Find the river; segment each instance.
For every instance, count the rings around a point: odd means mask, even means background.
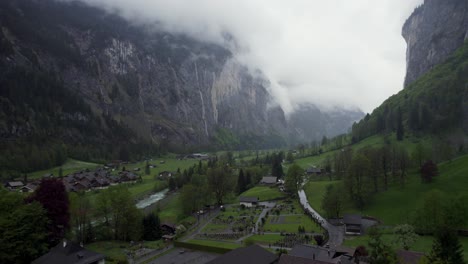
[[[137,202],[136,207],[139,209],[143,209],[163,199],[169,190],[170,189],[165,189],[161,191],[153,194],[146,198]]]

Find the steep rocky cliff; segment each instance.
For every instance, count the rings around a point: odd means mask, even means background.
[[[288,122],[281,107],[277,106],[268,91],[269,82],[260,71],[252,72],[238,62],[230,50],[218,45],[197,41],[184,35],[172,34],[159,29],[157,25],[136,25],[117,16],[79,2],[65,2],[49,0],[13,0],[0,2],[0,82],[8,86],[8,91],[0,94],[0,99],[7,110],[0,113],[0,137],[11,141],[40,134],[47,140],[54,138],[67,143],[99,145],[110,144],[100,153],[122,151],[116,148],[122,141],[141,142],[152,142],[159,146],[188,151],[191,147],[220,148],[258,148],[283,146],[299,138],[307,141],[321,138],[325,132],[328,136],[345,132],[347,127],[330,125],[321,121],[305,123]],[[315,108],[309,112],[302,110],[301,114],[332,122],[346,118],[346,114],[332,121],[333,115],[325,116]],[[71,108],[63,102],[73,100],[73,96],[77,100]],[[63,87],[59,96],[50,87]],[[21,86],[21,92],[12,97],[16,86]],[[35,89],[38,96],[35,101],[30,89]],[[121,136],[109,139],[123,129]],[[18,79],[31,79],[24,82]]]
[[[425,0],[424,4],[418,7],[409,18],[404,25],[402,34],[407,43],[407,73],[405,81],[405,87],[417,79],[436,65],[443,62],[458,48],[468,39],[468,0]]]

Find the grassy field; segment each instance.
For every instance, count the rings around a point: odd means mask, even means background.
[[[106,257],[106,263],[122,263],[118,261],[126,260],[126,252],[135,249],[139,248],[139,244],[132,247],[129,242],[115,241],[99,241],[86,245],[85,248],[100,253],[104,254]],[[159,240],[160,241],[153,241],[143,242],[143,246],[147,248],[158,249],[163,245],[163,242]]]
[[[368,147],[378,148],[383,146],[388,143],[397,142],[394,133],[386,136],[378,135],[372,136],[365,139],[350,147],[355,151]],[[339,150],[332,150],[334,151],[329,151],[322,154],[294,160],[296,161],[294,162],[304,169],[312,166],[319,167],[323,165],[328,156],[332,161],[334,156]],[[428,148],[431,148],[433,139],[431,137],[417,138],[412,136],[408,136],[402,141],[397,143],[404,146],[410,154],[414,149],[418,143],[421,143]]]
[[[324,216],[324,212],[321,207],[323,197],[325,193],[327,186],[333,184],[339,183],[339,181],[315,181],[313,182],[309,182],[305,185],[304,190],[306,193],[309,203],[317,212],[323,216]]]
[[[211,240],[206,240],[195,239],[187,241],[187,243],[202,245],[210,246],[214,247],[231,249],[235,249],[243,246],[242,244],[232,243],[228,242]]]
[[[468,154],[450,162],[446,162],[439,165],[439,174],[432,183],[426,184],[421,183],[420,177],[418,173],[414,172],[410,174],[408,182],[404,188],[398,187],[393,187],[389,190],[376,195],[371,205],[363,211],[364,214],[374,216],[381,220],[384,224],[391,225],[403,223],[407,223],[413,212],[421,206],[425,195],[431,191],[436,189],[442,191],[448,197],[467,196],[466,187],[468,184]]]
[[[271,200],[285,197],[285,194],[279,191],[280,190],[276,187],[258,186],[256,186],[246,191],[239,196],[254,197],[258,197],[260,201],[267,201]]]
[[[249,237],[248,239],[256,243],[266,245],[271,244],[275,242],[279,241],[284,238],[284,237],[279,234],[265,234],[261,235],[254,235]]]
[[[409,173],[407,182],[404,187],[394,184],[390,187],[388,191],[378,193],[374,196],[371,204],[362,211],[355,210],[349,203],[345,203],[344,213],[360,213],[377,218],[382,221],[384,225],[395,225],[403,223],[408,223],[413,214],[422,204],[425,195],[433,190],[438,190],[446,194],[447,198],[463,196],[466,196],[466,186],[468,186],[468,155],[465,155],[449,162],[439,164],[439,174],[432,183],[426,184],[422,183],[418,172],[414,170]],[[322,214],[321,203],[327,184],[335,184],[340,181],[317,181],[308,183],[305,188],[309,202],[313,208]]]
[[[180,194],[176,193],[175,193],[164,199],[159,202],[158,205],[161,210],[159,214],[162,223],[163,222],[176,223],[181,220],[184,216],[180,202],[178,198]]]
[[[410,250],[427,253],[431,251],[433,240],[433,236],[419,236],[416,242],[411,246]],[[355,247],[362,245],[368,247],[367,243],[369,240],[369,236],[360,236],[356,237],[347,238],[344,242],[344,246]],[[462,245],[465,260],[468,261],[468,237],[460,237],[460,241]],[[387,243],[394,245],[395,237],[393,234],[383,234],[381,239]],[[396,249],[399,247],[395,245]]]

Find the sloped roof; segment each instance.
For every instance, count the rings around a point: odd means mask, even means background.
[[[207,263],[208,264],[270,264],[275,262],[278,258],[276,255],[257,245],[252,245],[252,246],[241,248],[235,249]]]
[[[305,258],[283,254],[280,259],[278,263],[279,264],[328,264],[331,262],[324,262],[322,261]]]
[[[273,184],[277,182],[277,177],[271,176],[264,176],[261,181],[261,183]]]
[[[87,250],[75,243],[71,242],[66,242],[66,244],[64,247],[64,243],[60,243],[52,249],[46,254],[33,261],[32,264],[61,264],[65,263],[70,264],[88,264],[96,262],[105,258],[106,257],[102,254]]]
[[[398,260],[401,262],[399,263],[408,264],[415,264],[419,263],[420,259],[426,254],[420,252],[408,251],[402,250],[398,250],[397,252]]]
[[[10,181],[12,182],[8,182],[8,185],[11,187],[20,187],[24,185],[21,181]]]
[[[249,203],[258,202],[258,198],[256,197],[249,197],[243,196],[239,198],[239,201],[242,202]]]
[[[328,263],[333,263],[335,262],[331,261],[334,257],[336,252],[329,249],[317,246],[309,245],[295,245],[289,253],[289,255],[304,258],[320,261],[322,261]]]
[[[349,215],[344,215],[343,219],[343,223],[349,225],[361,225],[362,217],[361,215],[351,214],[347,214]]]

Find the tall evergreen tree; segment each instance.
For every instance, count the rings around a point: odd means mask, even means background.
[[[243,169],[240,169],[238,177],[237,186],[237,193],[239,194],[243,193],[246,189],[246,183],[244,175]]]
[[[149,241],[159,240],[161,238],[162,234],[160,226],[160,219],[158,215],[156,215],[152,212],[143,218],[143,239]]]
[[[404,132],[402,112],[400,107],[398,108],[397,117],[397,127],[396,136],[398,141],[402,141],[404,136]]]
[[[148,161],[146,161],[145,170],[145,175],[150,175],[150,169]]]
[[[443,263],[454,264],[462,264],[467,263],[464,261],[462,248],[456,232],[451,230],[447,228],[442,228],[436,232],[436,236],[432,248],[432,250],[429,256],[431,263],[434,263],[439,261]]]

